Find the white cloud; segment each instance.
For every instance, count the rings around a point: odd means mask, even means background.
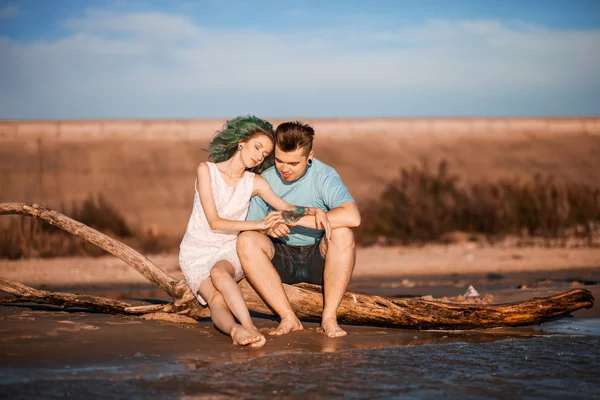
[[[0,7],[0,20],[12,19],[19,15],[19,8],[13,4],[9,4],[3,7]]]
[[[81,31],[103,35],[114,33],[121,34],[130,34],[143,39],[155,39],[158,37],[163,37],[171,40],[179,38],[192,38],[201,34],[201,29],[193,24],[189,19],[182,16],[171,15],[154,12],[127,14],[123,14],[115,12],[90,9],[86,11],[83,17],[70,19],[62,22],[63,27],[75,31]]]
[[[90,10],[83,17],[62,21],[67,34],[62,39],[29,43],[16,42],[7,39],[0,41],[0,54],[6,55],[0,65],[0,88],[22,99],[21,104],[35,104],[41,89],[67,101],[76,102],[78,97],[105,99],[113,97],[135,97],[142,103],[156,97],[178,94],[193,99],[219,90],[268,91],[283,93],[308,90],[316,92],[355,90],[411,91],[418,90],[470,91],[481,94],[491,90],[541,90],[583,87],[600,83],[600,31],[559,31],[522,23],[507,23],[491,20],[451,21],[432,21],[420,26],[402,27],[394,31],[349,31],[345,30],[301,31],[279,35],[267,31],[219,30],[203,28],[185,16],[156,13],[138,13],[130,14]]]

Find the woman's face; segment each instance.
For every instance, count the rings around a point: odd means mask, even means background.
[[[273,143],[271,139],[265,135],[262,134],[255,136],[246,142],[241,144],[244,146],[240,152],[246,168],[253,168],[261,164],[270,154],[273,150]]]

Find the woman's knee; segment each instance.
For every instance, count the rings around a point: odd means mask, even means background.
[[[217,285],[224,280],[228,279],[233,278],[233,267],[231,267],[231,272],[225,265],[221,263],[217,263],[210,271],[210,277],[213,283],[213,285]]]

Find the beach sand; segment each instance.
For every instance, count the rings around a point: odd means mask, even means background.
[[[385,247],[375,246],[358,248],[356,265],[353,274],[353,279],[382,278],[388,277],[392,279],[420,276],[440,276],[451,275],[524,273],[542,271],[548,272],[578,269],[591,269],[600,268],[600,248],[592,247],[570,248],[522,247],[510,246],[487,246],[468,242],[448,245],[432,244],[423,246],[393,247]],[[8,260],[0,260],[0,277],[38,287],[60,287],[86,285],[106,286],[111,285],[144,285],[148,282],[136,271],[118,258],[108,255],[96,258],[74,257],[62,258]],[[183,279],[178,262],[178,254],[172,253],[147,256],[168,273],[178,279]]]

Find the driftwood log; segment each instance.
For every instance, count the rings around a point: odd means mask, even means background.
[[[590,291],[583,289],[575,289],[554,296],[513,303],[490,305],[453,304],[419,299],[400,299],[346,292],[338,311],[339,322],[346,324],[361,324],[423,330],[443,329],[448,330],[530,325],[573,312],[582,308],[591,308],[595,301]],[[146,315],[160,313],[176,314],[183,317],[200,318],[209,316],[209,310],[199,305],[184,280],[176,280],[151,261],[128,246],[58,212],[36,204],[14,203],[0,203],[0,214],[19,214],[33,217],[43,220],[93,244],[123,260],[173,299],[171,303],[144,305],[137,305],[122,301],[93,296],[51,292],[32,288],[19,283],[0,279],[0,289],[13,295],[17,300],[68,307],[83,307],[109,313],[131,315]],[[323,305],[321,286],[307,284],[284,285],[286,293],[295,312],[302,319],[319,320]],[[250,310],[264,314],[273,315],[272,311],[246,281],[242,280],[240,284],[245,299]]]

